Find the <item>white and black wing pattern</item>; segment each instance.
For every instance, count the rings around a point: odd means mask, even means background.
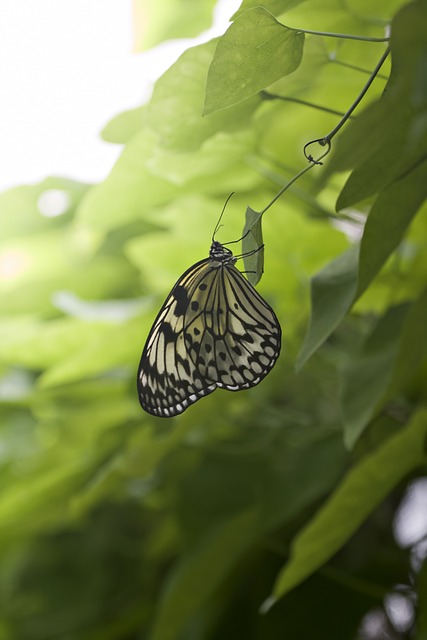
[[[209,257],[195,264],[184,273],[172,289],[153,324],[141,357],[137,383],[140,402],[144,410],[151,414],[162,417],[170,417],[178,414],[202,397],[212,392],[218,387],[233,391],[245,389],[256,385],[264,378],[274,365],[280,353],[281,339],[281,329],[275,313],[234,265],[236,260],[229,249],[214,240]]]

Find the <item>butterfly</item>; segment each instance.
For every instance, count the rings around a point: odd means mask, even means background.
[[[172,417],[185,411],[189,406],[218,388],[237,391],[255,386],[269,373],[279,356],[281,344],[281,327],[273,310],[235,266],[237,259],[229,248],[215,240],[213,236],[208,257],[194,264],[180,277],[167,297],[154,322],[143,350],[137,377],[137,385],[140,403],[145,411],[158,417]]]

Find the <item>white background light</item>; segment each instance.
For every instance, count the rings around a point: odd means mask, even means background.
[[[144,54],[132,54],[132,0],[126,0],[15,0],[0,0],[0,84],[2,91],[0,110],[0,191],[12,186],[39,181],[49,175],[60,175],[87,182],[103,180],[121,151],[120,146],[102,142],[99,138],[100,129],[117,113],[138,106],[148,99],[154,81],[192,43],[185,40],[170,42]],[[216,13],[215,28],[198,38],[197,43],[227,29],[228,19],[239,4],[238,0],[222,0]]]

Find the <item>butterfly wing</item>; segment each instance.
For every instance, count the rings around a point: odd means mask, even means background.
[[[138,388],[140,403],[147,412],[162,417],[170,417],[184,411],[188,406],[218,387],[236,391],[254,386],[260,382],[275,364],[280,351],[281,331],[279,323],[271,308],[237,269],[232,262],[224,263],[208,258],[197,263],[185,272],[175,285],[161,309],[153,325],[142,354],[138,375]]]
[[[205,331],[201,337],[197,364],[200,372],[204,378],[216,383],[218,387],[233,391],[237,391],[254,386],[264,378],[274,365],[280,353],[281,341],[281,327],[273,310],[244,277],[233,264],[226,264],[219,272],[205,304],[204,315]]]
[[[196,318],[200,316],[199,309],[203,307],[205,296],[211,285],[210,258],[197,263],[185,272],[177,282],[168,296],[155,321],[148,337],[142,354],[138,372],[137,385],[141,405],[148,413],[163,417],[170,417],[181,413],[191,404],[215,390],[216,384],[205,379],[191,358],[191,334],[185,329],[191,324],[193,335],[202,330],[197,328],[197,324],[203,325],[201,319],[197,322]]]

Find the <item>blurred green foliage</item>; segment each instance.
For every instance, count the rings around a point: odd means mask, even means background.
[[[350,639],[426,637],[426,556],[416,546],[400,548],[393,534],[394,515],[410,482],[425,472],[427,457],[427,222],[425,200],[427,185],[427,10],[424,2],[362,2],[274,0],[263,5],[245,0],[224,37],[189,49],[158,81],[149,104],[117,116],[103,129],[103,139],[125,146],[110,175],[99,185],[84,185],[57,176],[0,194],[0,640],[197,640]],[[235,394],[218,390],[175,419],[161,420],[141,413],[135,389],[136,370],[145,337],[165,295],[184,269],[207,255],[212,232],[226,197],[234,190],[218,238],[224,242],[241,236],[247,205],[259,212],[304,165],[303,144],[332,130],[355,99],[384,50],[384,43],[297,34],[292,27],[380,38],[391,23],[391,57],[352,119],[334,140],[332,159],[297,182],[264,216],[265,273],[258,289],[274,308],[283,326],[283,351],[277,366],[257,388]],[[209,0],[193,5],[171,0],[149,15],[154,28],[144,47],[167,37],[191,35],[208,26],[213,4]],[[400,592],[415,612],[405,625],[387,614],[386,595]]]

